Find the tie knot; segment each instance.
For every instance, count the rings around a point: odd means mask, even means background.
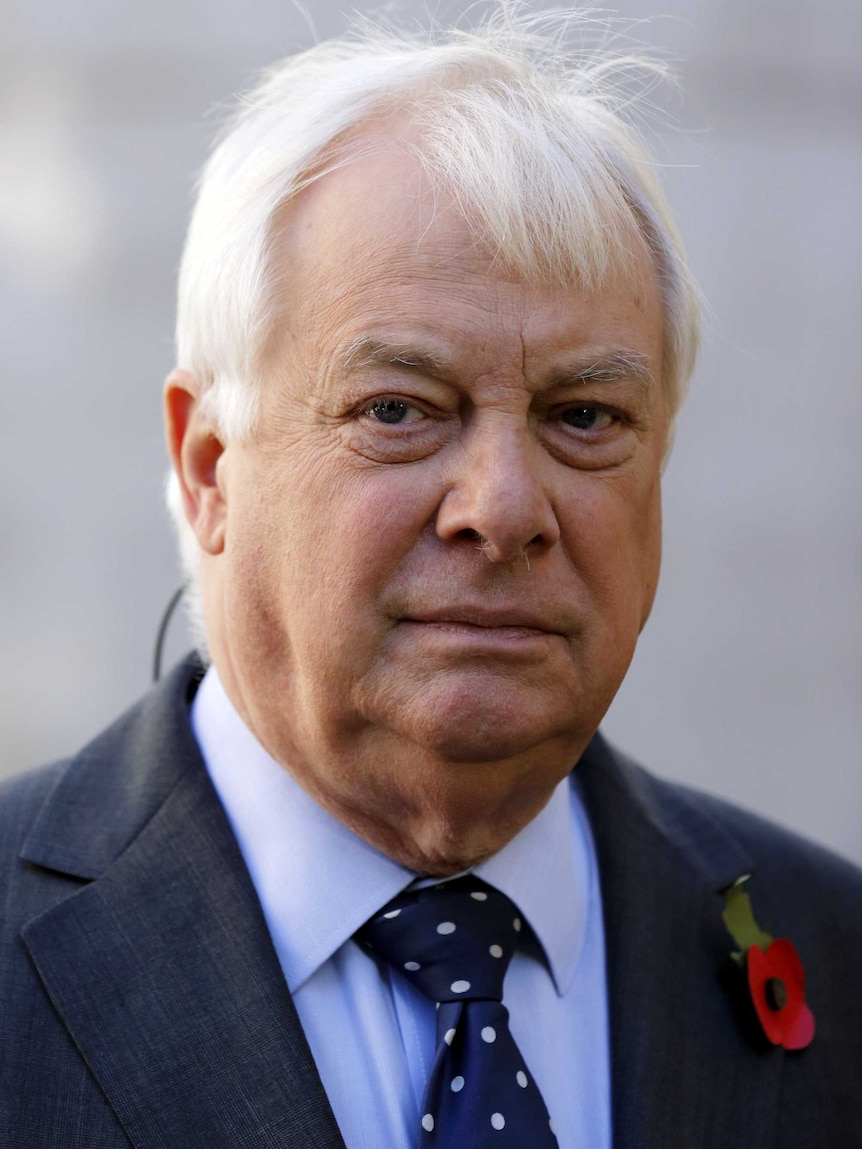
[[[357,940],[400,971],[434,1002],[473,1000],[501,1001],[505,973],[517,946],[522,925],[517,909],[510,899],[478,878],[469,876],[402,893],[389,903],[356,933]]]

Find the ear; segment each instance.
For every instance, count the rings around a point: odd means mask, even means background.
[[[220,479],[218,465],[226,448],[209,419],[205,418],[200,409],[200,384],[188,371],[176,369],[167,378],[164,391],[164,403],[167,444],[173,466],[179,481],[186,515],[202,549],[213,556],[224,550],[227,503]]]

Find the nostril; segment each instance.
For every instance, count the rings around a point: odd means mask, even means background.
[[[470,528],[466,528],[459,532],[460,536],[469,541],[479,542],[483,541],[482,535],[474,529]]]

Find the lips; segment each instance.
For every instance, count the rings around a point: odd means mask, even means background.
[[[541,613],[520,607],[516,608],[491,608],[484,605],[479,607],[455,606],[410,612],[403,620],[407,622],[469,627],[492,630],[519,630],[552,634],[563,633],[556,621]]]

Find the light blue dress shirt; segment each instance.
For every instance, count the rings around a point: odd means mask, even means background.
[[[422,1097],[435,1049],[435,1006],[396,973],[383,969],[351,939],[353,932],[417,876],[389,859],[328,814],[261,747],[234,710],[213,667],[207,673],[192,704],[192,725],[208,770],[242,851],[291,994],[347,1149],[413,1149]],[[504,1001],[510,1011],[512,1032],[545,1099],[561,1149],[611,1149],[609,1047],[602,914],[596,857],[589,824],[573,780],[561,781],[544,810],[498,853],[477,866],[474,872],[510,897],[530,924],[547,956],[518,951],[506,976]]]

